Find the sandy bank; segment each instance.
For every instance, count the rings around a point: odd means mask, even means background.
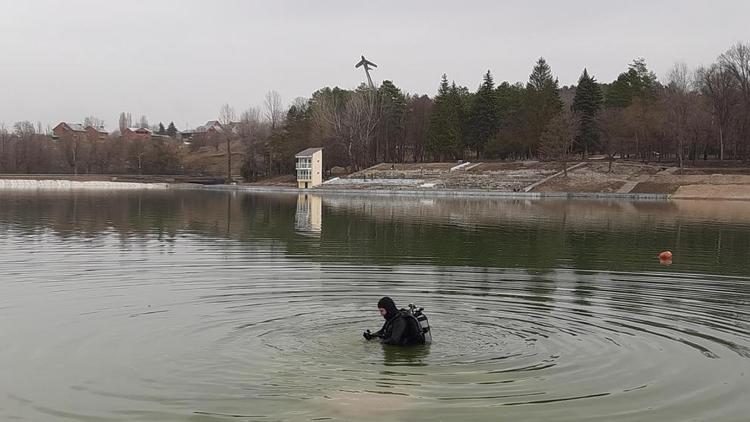
[[[750,185],[746,184],[739,185],[737,184],[727,184],[723,185],[688,185],[680,186],[672,196],[675,199],[716,199],[741,200],[750,201]]]

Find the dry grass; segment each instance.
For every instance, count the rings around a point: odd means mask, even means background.
[[[247,185],[254,186],[268,186],[291,187],[297,187],[296,175],[282,175],[260,181],[246,183]]]
[[[533,191],[538,192],[606,192],[608,193],[617,192],[626,182],[618,180],[586,180],[578,178],[568,177],[561,176],[539,186]]]
[[[214,147],[203,147],[195,152],[191,152],[185,148],[183,154],[183,161],[186,173],[196,175],[226,176],[227,168],[226,144],[220,144],[218,149]],[[232,157],[232,173],[233,177],[239,177],[244,159],[245,155],[245,146],[239,141],[234,141],[231,143]]]
[[[418,172],[421,170],[443,170],[447,171],[451,168],[457,165],[457,163],[444,163],[381,163],[361,171],[363,172],[380,171],[387,171],[391,170],[402,171],[414,171]]]

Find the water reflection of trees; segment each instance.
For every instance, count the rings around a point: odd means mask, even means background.
[[[451,266],[518,268],[540,273],[556,268],[592,270],[639,271],[649,267],[660,271],[655,256],[661,249],[674,249],[680,271],[747,274],[750,267],[747,257],[750,250],[750,207],[744,203],[707,204],[588,201],[545,201],[438,198],[434,199],[344,196],[329,197],[240,193],[209,191],[25,194],[3,193],[0,209],[0,223],[26,235],[50,232],[59,236],[96,236],[104,232],[117,234],[123,242],[137,241],[145,235],[169,242],[184,233],[246,242],[271,241],[286,249],[287,253],[321,261],[395,265],[403,263],[422,263]]]

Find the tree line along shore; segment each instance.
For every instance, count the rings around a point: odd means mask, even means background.
[[[560,87],[551,66],[541,57],[534,66],[526,83],[496,83],[491,71],[485,73],[476,91],[457,84],[443,74],[435,96],[408,94],[387,79],[374,88],[364,84],[353,90],[327,87],[317,90],[308,98],[297,98],[286,108],[278,94],[270,90],[262,107],[252,107],[238,113],[229,103],[220,108],[214,130],[178,132],[173,124],[152,126],[154,136],[129,139],[122,134],[130,125],[129,113],[120,114],[120,129],[98,139],[53,139],[43,125],[24,121],[7,126],[0,123],[0,174],[143,174],[209,176],[252,182],[294,173],[294,153],[311,146],[325,147],[325,169],[353,173],[380,163],[422,163],[463,160],[489,161],[538,159],[559,162],[562,169],[570,159],[585,160],[592,155],[605,156],[609,161],[632,160],[647,162],[671,162],[679,168],[702,161],[746,161],[750,159],[750,44],[737,43],[718,56],[714,63],[694,69],[677,62],[662,81],[658,79],[641,57],[632,61],[614,81],[603,83],[596,80],[594,69],[584,68],[576,85]],[[145,116],[136,125],[149,128]],[[102,120],[89,116],[92,125]]]

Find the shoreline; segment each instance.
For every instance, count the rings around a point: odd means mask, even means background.
[[[0,192],[7,191],[49,191],[84,190],[167,190],[171,187],[168,183],[155,183],[127,182],[92,180],[79,181],[64,179],[0,179]]]
[[[443,189],[427,190],[405,189],[339,189],[321,188],[303,189],[291,187],[233,185],[206,185],[188,186],[181,184],[170,186],[173,189],[226,191],[261,193],[311,194],[316,195],[360,195],[383,196],[408,196],[431,197],[458,197],[524,199],[542,199],[546,198],[567,199],[611,199],[649,201],[667,201],[671,199],[671,194],[638,193],[554,192],[512,192],[481,190],[467,190]]]
[[[209,185],[188,183],[112,181],[98,180],[75,180],[39,177],[26,179],[20,178],[4,178],[0,177],[0,191],[55,191],[78,190],[196,190],[259,193],[331,195],[359,195],[389,197],[387,196],[399,197],[407,196],[420,197],[461,197],[497,199],[578,199],[601,200],[651,201],[694,200],[723,201],[750,201],[747,196],[732,196],[718,189],[710,189],[714,195],[707,195],[703,192],[695,192],[690,195],[680,195],[665,193],[652,193],[584,192],[561,192],[551,191],[529,192],[515,192],[475,189],[394,189],[332,188],[323,186],[309,189],[302,189],[290,186],[236,185]]]

